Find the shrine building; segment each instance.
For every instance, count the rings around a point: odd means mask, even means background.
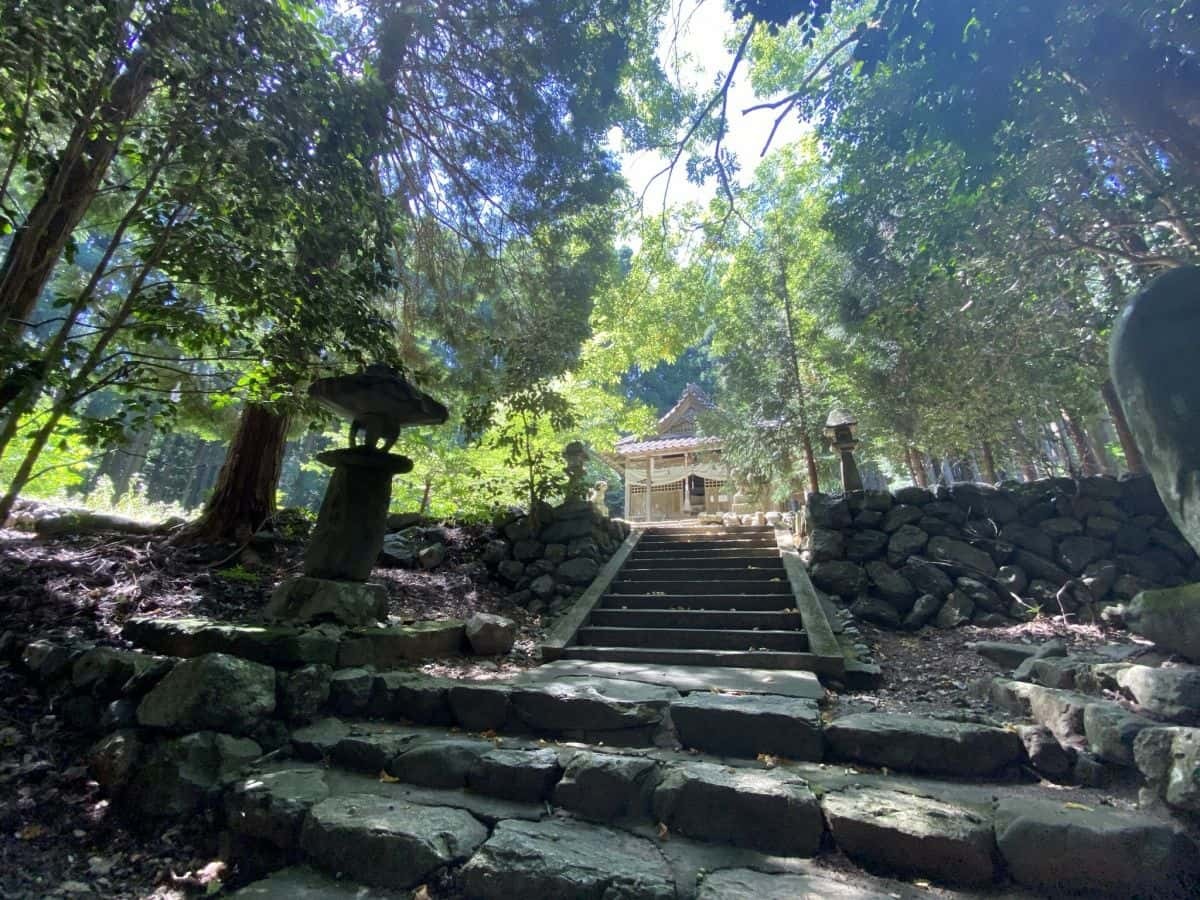
[[[617,441],[615,452],[623,469],[625,488],[625,519],[639,522],[654,522],[689,519],[702,514],[718,514],[732,511],[735,487],[721,457],[721,438],[698,435],[696,421],[699,414],[714,408],[713,402],[697,385],[688,384],[675,405],[658,420],[655,436],[645,438],[630,436]]]

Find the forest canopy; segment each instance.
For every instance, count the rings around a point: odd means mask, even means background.
[[[745,483],[772,484],[779,500],[837,483],[821,426],[833,405],[858,415],[868,467],[885,481],[1141,470],[1140,459],[1106,373],[1106,342],[1128,294],[1162,271],[1195,262],[1200,248],[1197,14],[1194,2],[883,0],[727,3],[723,60],[691,60],[701,77],[679,77],[680,31],[703,4],[646,0],[327,4],[316,0],[114,3],[4,1],[0,35],[0,520],[22,495],[200,515],[189,529],[196,540],[236,539],[259,528],[280,505],[316,506],[326,477],[313,455],[338,443],[340,426],[305,399],[313,378],[385,362],[449,405],[449,424],[406,431],[399,446],[417,465],[396,491],[396,506],[439,516],[479,516],[558,491],[565,443],[588,443],[593,477],[621,487],[611,451],[620,435],[646,435],[688,382],[702,383],[719,401],[700,427],[727,439],[729,462]],[[656,153],[691,191],[656,208],[622,170],[633,152]],[[762,158],[738,158],[728,147],[739,130],[759,135]],[[743,110],[729,101],[742,82],[757,95]]]

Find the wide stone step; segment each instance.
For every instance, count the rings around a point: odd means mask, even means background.
[[[736,547],[717,550],[694,550],[690,548],[680,547],[665,548],[645,547],[639,544],[629,557],[629,561],[640,560],[675,559],[702,560],[779,558],[778,547],[750,547],[742,548]]]
[[[1023,744],[1015,732],[1000,727],[891,713],[859,713],[836,719],[827,726],[825,734],[830,754],[836,758],[902,771],[963,776],[986,776],[1000,774],[1024,759]]]
[[[651,538],[643,537],[636,546],[644,550],[685,549],[696,551],[776,548],[774,537],[763,537],[695,538],[689,537],[667,538]]]
[[[632,587],[625,592],[611,592],[601,599],[600,608],[608,610],[630,609],[635,610],[688,609],[726,612],[737,611],[771,611],[794,610],[794,597],[789,593],[742,594],[738,593],[718,594],[695,594],[658,592],[652,593],[640,592]]]
[[[600,647],[646,647],[672,649],[753,650],[808,651],[808,638],[803,632],[794,630],[774,630],[770,631],[661,628],[585,627],[579,631],[578,639],[581,644]]]
[[[626,578],[622,575],[611,585],[611,594],[672,594],[682,596],[708,594],[731,595],[779,595],[792,596],[791,584],[782,579],[768,580],[717,578],[703,580],[659,578]]]
[[[767,560],[765,565],[725,566],[704,568],[680,564],[674,561],[650,564],[627,564],[618,572],[621,581],[658,580],[687,581],[702,579],[712,579],[736,582],[784,581],[787,577],[781,561]]]
[[[643,527],[643,537],[674,536],[707,536],[730,535],[737,536],[774,535],[774,526],[699,526],[679,525],[675,526],[664,525]]]
[[[602,609],[593,610],[588,623],[593,626],[624,628],[636,628],[774,630],[797,629],[802,625],[798,610],[782,611],[673,610],[668,608],[640,610]]]
[[[831,674],[842,674],[831,669],[833,660],[810,653],[781,651],[681,650],[638,647],[601,647],[580,645],[565,647],[560,658],[630,663],[651,663],[675,665],[732,667],[822,672],[828,668]]]

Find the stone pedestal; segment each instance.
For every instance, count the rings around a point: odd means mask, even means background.
[[[863,490],[863,484],[853,453],[857,444],[850,446],[837,446],[840,453],[841,477],[845,494]]]
[[[314,578],[362,582],[368,578],[381,550],[386,531],[393,475],[410,471],[414,465],[409,458],[363,447],[327,451],[318,455],[318,460],[334,469],[321,506],[305,559],[304,573]]]

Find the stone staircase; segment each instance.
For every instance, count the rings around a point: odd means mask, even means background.
[[[703,527],[680,525],[645,528],[559,657],[568,660],[790,670],[831,671],[830,662],[811,650],[809,634],[773,527]]]

